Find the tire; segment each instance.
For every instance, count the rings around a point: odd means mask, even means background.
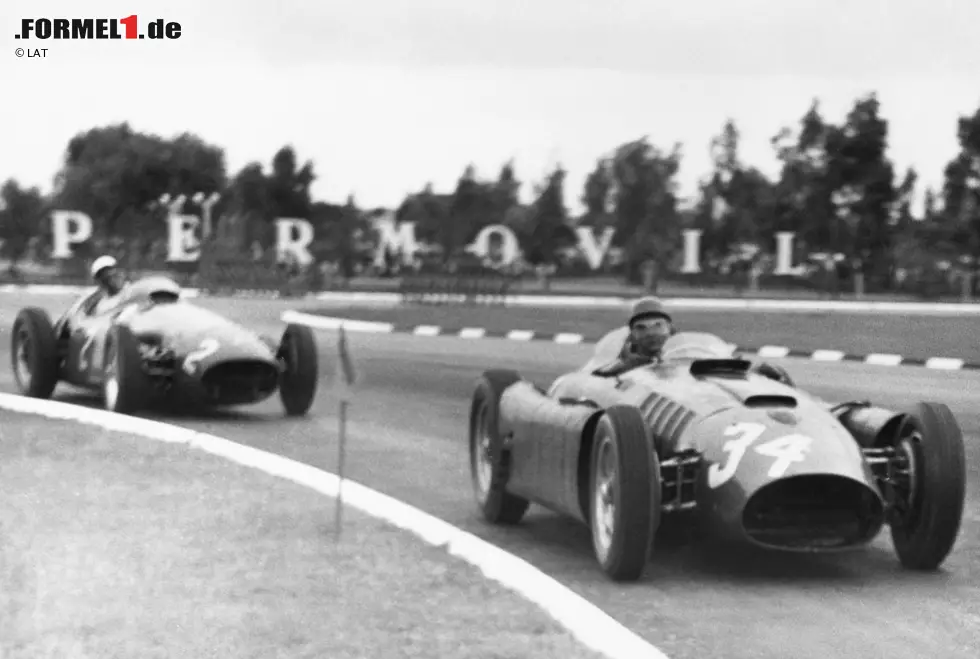
[[[614,581],[635,581],[641,578],[651,554],[654,537],[660,525],[661,509],[661,481],[659,460],[652,446],[648,427],[638,409],[627,406],[615,406],[608,408],[597,423],[591,459],[589,519],[594,552],[602,570]],[[614,484],[610,489],[603,483],[610,481]]]
[[[57,352],[57,341],[51,321],[45,310],[34,307],[28,307],[19,312],[14,322],[11,339],[11,364],[17,386],[22,395],[35,398],[47,399],[51,397],[59,380],[59,360]]]
[[[514,525],[521,521],[529,506],[529,501],[505,491],[508,476],[509,456],[503,450],[503,439],[499,430],[499,403],[504,390],[522,378],[515,372],[508,370],[492,370],[484,373],[477,385],[472,398],[469,426],[469,447],[471,478],[477,504],[485,519],[494,524]]]
[[[948,406],[938,403],[919,403],[906,419],[897,436],[898,448],[902,450],[904,431],[911,430],[914,434],[904,449],[911,458],[914,484],[908,502],[908,510],[891,524],[891,534],[896,552],[902,565],[908,569],[928,571],[937,569],[951,552],[959,532],[964,508],[966,485],[965,447],[961,429]]]
[[[315,399],[319,380],[318,366],[319,362],[317,343],[312,329],[307,326],[298,324],[288,324],[284,332],[276,355],[284,361],[285,369],[280,378],[279,395],[287,416],[302,416],[308,413]]]
[[[104,360],[105,370],[102,385],[104,408],[108,411],[123,414],[132,415],[143,410],[148,402],[150,391],[150,382],[144,370],[139,348],[139,341],[126,325],[114,325],[110,330],[106,342]]]

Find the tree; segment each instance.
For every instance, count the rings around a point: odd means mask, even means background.
[[[25,254],[33,237],[40,234],[40,227],[43,221],[45,212],[45,199],[36,186],[25,190],[13,179],[8,179],[0,189],[0,248],[4,257],[10,261],[10,271],[15,272],[17,264]]]
[[[670,153],[651,145],[644,137],[635,141],[626,143],[617,148],[611,160],[611,168],[616,229],[614,244],[625,248],[627,281],[638,283],[641,279],[641,265],[649,260],[661,271],[679,243],[679,220],[676,191],[677,186],[675,178],[680,166],[680,146],[676,144]]]
[[[581,200],[585,208],[585,213],[578,223],[584,226],[592,227],[598,232],[615,225],[615,218],[609,210],[613,187],[613,182],[611,170],[611,161],[607,158],[600,158],[597,162],[595,168],[587,177],[584,184]]]
[[[896,197],[893,166],[886,154],[888,146],[888,124],[880,115],[880,104],[873,93],[855,101],[843,125],[832,129],[827,136],[828,172],[834,193],[833,198],[838,216],[846,225],[846,253],[852,257],[854,266],[881,283],[890,281],[892,265],[893,206]]]
[[[254,161],[245,165],[233,178],[224,196],[215,209],[220,218],[218,230],[215,235],[221,244],[240,249],[250,246],[255,242],[263,243],[267,232],[268,218],[274,215],[268,187],[268,183],[261,164]]]
[[[493,191],[495,212],[501,219],[504,218],[510,209],[519,205],[519,194],[521,183],[517,178],[512,159],[503,165],[500,172]]]
[[[154,217],[151,207],[164,194],[191,196],[199,192],[206,194],[222,191],[227,184],[223,150],[187,132],[172,139],[134,131],[127,122],[93,129],[74,136],[67,145],[63,164],[55,179],[54,203],[56,207],[84,211],[93,218],[93,238],[100,243],[110,237],[144,241],[163,236],[165,228]]]
[[[758,169],[744,165],[739,154],[740,134],[734,122],[730,120],[725,123],[721,134],[712,140],[711,147],[714,169],[709,179],[700,186],[700,197],[694,212],[696,226],[703,230],[702,245],[706,251],[718,257],[727,257],[738,245],[747,244],[759,246],[773,242],[772,233],[775,225],[776,199],[772,183]]]
[[[785,127],[771,141],[781,165],[780,175],[774,189],[773,230],[796,232],[801,247],[810,251],[839,252],[844,246],[844,240],[838,230],[838,224],[832,199],[832,186],[828,176],[827,137],[832,127],[822,118],[818,101],[814,101],[800,121],[797,132]]]
[[[276,152],[272,159],[270,171],[267,175],[261,164],[253,161],[244,166],[233,178],[224,197],[215,209],[222,217],[221,222],[234,226],[237,233],[250,245],[256,241],[265,247],[271,245],[275,238],[274,220],[286,217],[313,220],[313,203],[310,187],[316,179],[313,163],[309,160],[300,168],[294,149],[287,145]]]
[[[566,173],[559,165],[547,178],[544,184],[537,188],[538,196],[529,210],[526,232],[522,237],[522,247],[528,262],[534,264],[555,264],[557,257],[557,251],[575,244],[575,235],[568,225],[568,214],[564,202],[564,182]]]
[[[454,253],[470,243],[483,228],[502,219],[494,212],[498,209],[495,204],[495,184],[476,179],[475,167],[468,165],[459,180],[451,200],[448,221],[444,225],[440,240],[444,251],[443,256],[445,262],[453,257]]]
[[[309,217],[311,202],[310,187],[316,179],[312,162],[308,160],[299,168],[295,150],[288,145],[281,148],[273,157],[271,172],[268,178],[268,191],[272,214],[271,218],[284,217],[305,218]]]
[[[980,107],[973,115],[959,118],[957,128],[959,151],[945,168],[942,195],[944,204],[944,213],[957,241],[962,245],[963,253],[980,260]]]

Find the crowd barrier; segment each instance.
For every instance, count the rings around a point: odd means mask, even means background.
[[[504,304],[514,281],[512,277],[491,275],[450,275],[435,274],[431,275],[411,275],[403,277],[400,282],[399,291],[406,303],[425,304]]]
[[[241,291],[261,291],[274,292],[284,297],[303,296],[309,289],[308,278],[292,276],[285,268],[271,267],[267,264],[243,259],[222,259],[203,262],[197,274],[197,287],[207,293],[217,295],[231,294]]]

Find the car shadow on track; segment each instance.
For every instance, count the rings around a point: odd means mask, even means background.
[[[253,411],[237,408],[216,408],[164,402],[158,402],[147,407],[145,411],[135,415],[140,418],[166,423],[220,422],[235,423],[261,423],[273,420],[267,416]],[[96,409],[103,409],[103,401],[100,395],[82,390],[69,390],[55,395],[52,399],[56,401]]]
[[[784,587],[788,584],[831,587],[867,585],[869,581],[877,584],[897,581],[937,586],[948,581],[949,575],[942,571],[930,574],[910,572],[901,568],[890,546],[887,529],[879,536],[886,539],[864,547],[835,553],[795,553],[719,544],[680,527],[667,526],[658,534],[643,583],[661,586],[728,583],[732,585],[762,587]],[[578,580],[592,572],[596,581],[603,578],[594,557],[589,529],[584,525],[550,513],[534,511],[518,526],[501,531],[500,527],[487,528],[486,536],[506,550],[516,552],[556,576],[575,576]],[[483,536],[479,525],[470,531]]]

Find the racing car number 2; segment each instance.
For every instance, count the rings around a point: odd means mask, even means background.
[[[765,433],[767,426],[756,423],[734,423],[724,431],[724,436],[735,436],[726,442],[721,449],[730,455],[724,465],[712,464],[708,470],[708,485],[712,488],[718,488],[732,478],[749,447]],[[789,434],[770,440],[755,447],[755,452],[762,455],[775,458],[768,472],[769,478],[777,478],[783,475],[792,463],[804,460],[813,438],[800,434]]]
[[[220,345],[217,339],[209,338],[202,341],[198,348],[187,355],[184,361],[183,366],[184,371],[192,375],[196,370],[200,362],[213,354],[219,349]]]

